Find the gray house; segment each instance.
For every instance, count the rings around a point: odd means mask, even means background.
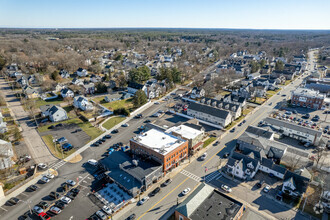
[[[62,120],[67,120],[68,118],[66,111],[61,107],[53,105],[43,105],[45,106],[41,106],[40,108],[43,117],[49,117],[49,120],[53,122],[64,121]]]
[[[11,159],[14,155],[11,143],[3,140],[0,140],[0,170],[7,169],[11,167],[12,165],[13,164]]]

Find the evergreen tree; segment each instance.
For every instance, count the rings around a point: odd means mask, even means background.
[[[135,107],[137,108],[145,104],[146,102],[147,104],[148,99],[147,101],[147,97],[144,91],[140,90],[138,90],[135,94],[132,101],[134,106]]]

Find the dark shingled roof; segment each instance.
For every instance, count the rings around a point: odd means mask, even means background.
[[[269,139],[271,138],[271,137],[274,133],[270,131],[256,127],[252,126],[248,126],[247,130],[246,128],[246,132],[247,132],[257,135],[259,138],[259,136],[262,137]]]
[[[292,178],[295,184],[296,188],[297,191],[301,194],[305,192],[307,188],[310,181],[310,179],[299,175],[299,174],[294,173],[290,171],[287,171],[284,177],[284,181],[286,181]]]
[[[198,103],[191,102],[189,106],[189,109],[207,114],[220,118],[225,119],[230,115],[229,111],[222,110],[218,108]]]
[[[128,85],[128,87],[133,88],[139,90],[143,88],[144,86],[144,85],[137,83],[133,82],[129,82]]]

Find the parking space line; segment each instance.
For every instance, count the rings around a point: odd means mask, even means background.
[[[0,206],[0,208],[7,212],[7,211],[9,211],[4,208]]]
[[[22,192],[21,194],[25,196],[29,196],[27,195],[26,194]]]

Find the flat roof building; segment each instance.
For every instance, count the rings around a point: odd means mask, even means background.
[[[203,183],[198,186],[175,210],[175,220],[220,220],[218,219],[227,220],[237,220],[241,218],[243,214],[244,205],[240,202],[234,199],[229,196],[222,193],[216,189],[210,186]]]
[[[321,106],[322,108],[324,102],[325,96],[318,91],[306,88],[298,88],[293,91],[292,90],[291,104],[293,105],[310,108],[315,109],[321,109]]]
[[[185,159],[188,155],[188,141],[183,139],[156,129],[151,129],[146,132],[140,134],[134,137],[130,141],[130,145],[132,153],[138,155],[143,155],[156,161],[163,164],[163,168],[164,172],[170,169],[178,166],[181,161]]]

